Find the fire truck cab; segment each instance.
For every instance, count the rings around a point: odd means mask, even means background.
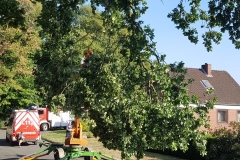
[[[9,120],[5,125],[7,127],[6,132],[6,141],[9,141],[11,145],[13,145],[18,142],[18,143],[20,146],[22,142],[32,142],[36,145],[38,141],[41,140],[40,127],[40,121],[39,116],[37,110],[29,110],[25,109],[23,110],[13,110]]]

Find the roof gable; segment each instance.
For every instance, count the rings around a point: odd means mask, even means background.
[[[206,102],[206,100],[213,99],[213,95],[209,95],[205,96],[203,95],[206,95],[206,88],[202,85],[202,80],[207,80],[212,86],[214,90],[214,94],[218,99],[216,104],[227,105],[240,105],[240,87],[237,82],[233,79],[229,73],[225,71],[213,70],[211,70],[211,76],[207,76],[203,69],[189,68],[185,68],[187,69],[187,73],[185,77],[187,79],[193,78],[194,79],[193,83],[188,85],[187,87],[190,95],[194,94],[198,96],[200,100],[201,104]]]

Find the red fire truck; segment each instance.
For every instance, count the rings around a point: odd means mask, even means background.
[[[11,145],[12,145],[17,142],[20,146],[22,142],[32,142],[36,145],[38,141],[41,140],[40,129],[40,121],[39,116],[37,110],[30,110],[24,109],[22,110],[13,110],[9,120],[5,125],[7,127],[6,132],[6,141],[9,141]]]
[[[50,129],[57,128],[63,128],[67,127],[68,123],[69,122],[74,120],[74,115],[71,115],[69,110],[65,112],[61,110],[56,114],[53,112],[49,111],[49,108],[36,108],[36,109],[38,112],[40,120],[40,128],[42,131],[46,131]]]

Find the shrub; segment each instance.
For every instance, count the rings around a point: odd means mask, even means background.
[[[89,138],[93,138],[94,137],[91,131],[90,130],[89,123],[89,119],[83,119],[81,122],[82,126],[82,130],[83,132],[87,132],[86,136]]]
[[[89,130],[88,120],[86,119],[87,120],[83,120],[81,121],[82,127],[82,131],[85,132],[89,132],[90,128]]]
[[[190,142],[190,145],[188,147],[189,149],[185,152],[184,152],[181,150],[173,151],[169,149],[165,149],[164,151],[151,149],[146,151],[157,153],[158,153],[166,155],[168,155],[184,159],[193,160],[202,160],[206,159],[202,156],[201,156],[199,152],[194,145]]]
[[[5,128],[5,123],[4,125],[5,121],[0,121],[0,128]]]
[[[186,159],[193,160],[239,160],[240,158],[240,123],[232,122],[231,122],[229,126],[232,129],[223,128],[217,129],[206,136],[207,144],[206,149],[207,147],[207,155],[203,157],[200,154],[195,147],[190,142],[189,149],[185,152],[184,152],[180,150],[175,151],[167,150],[162,151],[156,150],[148,150],[150,151],[173,156]]]
[[[227,159],[236,160],[240,159],[240,124],[235,122],[231,122],[230,125],[231,129],[223,128],[218,129],[211,133],[213,137],[209,138],[208,137],[207,151],[206,160],[225,160]]]

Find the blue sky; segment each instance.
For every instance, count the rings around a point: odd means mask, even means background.
[[[185,63],[185,67],[192,68],[201,68],[201,65],[207,63],[212,65],[212,70],[222,70],[226,71],[234,78],[236,82],[240,85],[240,62],[239,64],[240,56],[240,50],[237,50],[228,38],[227,34],[223,35],[223,39],[219,45],[213,45],[213,52],[208,52],[202,43],[201,34],[199,36],[199,41],[197,45],[190,42],[187,37],[183,36],[182,31],[175,28],[175,26],[171,20],[167,18],[167,14],[177,5],[180,0],[147,0],[149,8],[145,15],[143,15],[141,19],[153,29],[154,29],[155,37],[154,41],[157,42],[157,49],[158,53],[166,55],[166,62],[171,63],[183,61]],[[207,0],[202,0],[205,1],[207,4]]]

